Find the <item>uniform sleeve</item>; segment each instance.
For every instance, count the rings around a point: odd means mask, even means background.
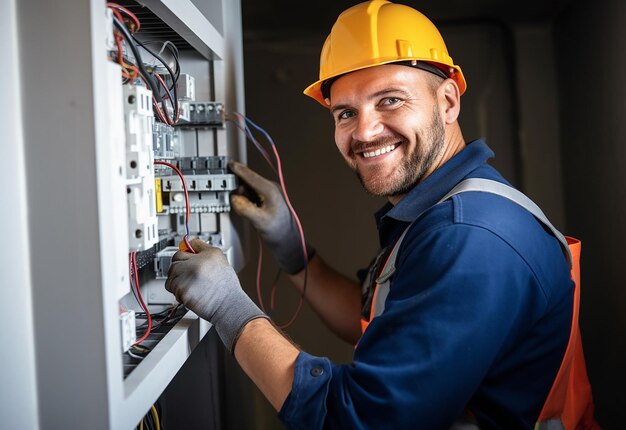
[[[420,233],[407,235],[396,264],[396,270],[383,314],[373,319],[355,350],[353,363],[346,365],[334,365],[327,359],[301,353],[297,361],[292,392],[278,415],[286,427],[292,429],[377,429],[394,428],[447,429],[460,414],[491,368],[513,345],[545,308],[545,299],[531,269],[512,247],[492,232],[476,226],[461,224],[448,224]]]

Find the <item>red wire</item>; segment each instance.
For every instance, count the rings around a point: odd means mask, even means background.
[[[179,109],[175,112],[173,118],[170,118],[165,101],[163,103],[163,108],[167,117],[167,122],[169,125],[173,125],[178,122],[179,116]],[[160,82],[163,87],[166,91],[167,96],[172,104],[172,108],[174,105],[174,101],[172,96],[167,85],[161,76],[157,73],[154,74]]]
[[[167,123],[165,124],[172,125],[169,121],[169,116],[167,119],[153,96],[153,106],[157,111],[158,115],[162,122]]]
[[[142,308],[146,314],[148,326],[145,332],[142,337],[133,344],[134,345],[140,344],[142,342],[147,338],[151,331],[152,327],[152,318],[148,308],[146,304],[144,303],[139,285],[137,266],[136,259],[136,252],[131,252],[131,262],[133,269],[133,274],[137,296],[138,299]]]
[[[166,119],[166,123],[171,126],[174,122],[172,118],[170,117],[165,100],[163,100],[162,105],[164,114],[165,114]],[[172,99],[165,83],[161,77],[158,73],[154,73],[157,79],[166,90],[166,95],[172,102]]]
[[[191,253],[197,253],[193,249],[188,240],[188,238],[186,234],[183,239],[184,242],[187,248],[187,249],[191,251]]]
[[[235,125],[247,135],[264,158],[273,170],[278,174],[276,167],[273,164],[269,157],[269,155],[266,151],[245,126],[246,124],[245,120],[240,113],[236,112],[232,113],[245,125],[242,125],[234,120]]]
[[[306,248],[306,244],[302,226],[300,221],[290,201],[287,193],[282,171],[281,161],[276,146],[272,145],[273,150],[276,158],[281,188],[282,188],[285,200],[295,220],[299,230],[303,254],[306,262],[308,262],[308,254]],[[291,319],[286,324],[278,326],[282,329],[289,327],[296,319],[301,309],[304,298],[304,289],[301,295],[295,312]],[[272,304],[273,302],[273,297],[275,293],[275,288],[272,294]]]
[[[186,183],[183,175],[178,168],[174,165],[170,163],[162,161],[154,161],[154,164],[160,165],[164,165],[170,168],[175,171],[181,180],[183,187],[185,197],[186,211],[185,221],[186,227],[187,232],[188,230],[188,225],[190,214],[190,208],[188,192]],[[188,234],[186,233],[183,239],[184,243],[188,248],[191,253],[196,253],[191,246],[187,238]]]
[[[153,93],[152,98],[153,106],[155,110],[156,110],[159,117],[163,123],[167,123],[169,125],[173,125],[165,117],[156,100]],[[139,77],[144,83],[146,87],[147,88],[148,88],[148,84],[143,76],[139,75]],[[136,69],[135,65],[134,67],[133,65],[133,69]]]
[[[263,257],[262,250],[262,241],[260,235],[257,234],[259,246],[259,255],[257,265],[257,274],[256,281],[257,295],[260,307],[263,312],[267,313],[264,306],[261,289],[261,279],[262,257]]]
[[[124,7],[116,3],[108,2],[107,5],[113,12],[120,22],[124,22],[123,18],[119,11],[123,12],[135,23],[135,29],[128,29],[132,32],[138,31],[140,27],[140,22],[136,16],[130,11]],[[171,126],[178,122],[180,110],[178,108],[174,114],[174,120],[170,119],[165,103],[163,103],[163,108],[166,113],[165,115],[154,99],[153,95],[153,105],[161,121]],[[124,69],[127,69],[124,64],[123,59],[123,51],[121,47],[121,40],[118,38],[120,33],[116,33],[116,42],[118,50],[118,56],[120,64]],[[132,73],[128,73],[128,79],[134,79],[138,74],[137,66],[132,66],[131,69]],[[155,74],[157,78],[167,90],[166,84],[158,74]],[[174,103],[168,90],[168,96],[173,105]]]
[[[119,32],[115,32],[115,42],[117,47],[118,53],[118,62],[122,68],[122,76],[131,80],[130,84],[132,85],[132,81],[136,78],[138,74],[138,70],[136,66],[132,65],[126,64],[123,57],[123,49],[122,44],[123,38]]]
[[[241,125],[235,121],[236,126],[246,133],[249,139],[253,142],[255,146],[275,172],[279,175],[280,185],[287,205],[296,222],[299,232],[303,255],[308,263],[308,254],[306,248],[306,243],[302,226],[297,214],[290,201],[287,193],[284,178],[282,172],[281,160],[276,147],[267,135],[274,152],[276,160],[276,167],[272,163],[267,152],[254,137],[247,127]],[[259,248],[259,259],[257,267],[257,294],[259,298],[259,304],[264,313],[260,284],[260,274],[262,262],[262,244]],[[289,327],[295,321],[299,314],[304,300],[305,290],[303,290],[296,309],[291,319],[286,323],[282,325],[277,325],[282,329]],[[270,309],[273,310],[274,306],[277,285],[275,284],[272,288],[270,299]],[[246,125],[246,121],[242,114],[236,112],[232,113]],[[305,264],[305,289],[306,287],[306,273],[307,267]]]
[[[111,2],[107,2],[107,7],[111,8],[115,14],[118,10],[124,12],[134,23],[136,27],[134,30],[130,29],[133,33],[134,32],[138,31],[140,27],[140,22],[136,15],[124,7],[116,3]],[[118,11],[117,16],[118,14],[118,19],[122,22],[124,21]]]
[[[122,37],[119,33],[115,32],[115,40],[118,51],[118,61],[121,67],[124,69],[126,68],[124,62],[123,56]]]
[[[116,9],[112,7],[110,7],[110,8],[112,12],[121,23],[125,22],[124,21],[122,16],[120,12]]]
[[[302,226],[298,216],[289,199],[286,189],[284,178],[282,172],[281,160],[276,147],[273,143],[271,145],[275,155],[277,166],[274,166],[269,159],[268,155],[255,138],[248,131],[243,129],[243,127],[236,123],[239,128],[245,131],[247,135],[253,142],[257,148],[262,154],[270,166],[278,173],[281,187],[287,205],[296,222],[299,231],[303,253],[306,261],[308,261],[308,256],[304,234]],[[304,290],[303,290],[296,309],[291,319],[286,323],[282,325],[276,324],[282,329],[289,327],[297,318],[301,310],[304,299]],[[262,246],[260,246],[259,258],[257,270],[257,294],[259,298],[259,302],[261,309],[265,312],[262,301],[262,296],[260,290],[260,274],[262,258]],[[270,309],[274,310],[274,305],[277,285],[273,285],[270,300]],[[239,118],[245,121],[240,113],[232,112]],[[306,265],[304,270],[307,270]]]
[[[272,148],[275,154],[277,162],[280,184],[284,194],[285,200],[295,220],[299,230],[302,248],[305,259],[305,261],[308,261],[308,256],[306,248],[306,244],[302,226],[298,216],[290,201],[287,193],[285,184],[282,172],[281,161],[277,150],[274,144]]]

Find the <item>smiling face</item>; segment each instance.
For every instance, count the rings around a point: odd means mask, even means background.
[[[356,173],[365,189],[371,194],[388,197],[394,203],[460,149],[458,139],[453,147],[446,142],[446,125],[453,123],[457,126],[458,106],[450,114],[447,93],[457,91],[456,101],[458,105],[458,89],[451,83],[424,71],[401,65],[383,65],[350,73],[336,80],[331,87],[331,112],[335,121],[335,140],[338,148],[348,164]],[[452,90],[441,89],[446,85],[453,86]]]

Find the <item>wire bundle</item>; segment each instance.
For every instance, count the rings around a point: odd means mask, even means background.
[[[273,170],[277,174],[284,199],[292,216],[291,221],[295,221],[300,235],[303,257],[305,262],[304,271],[304,280],[303,289],[299,299],[297,307],[291,319],[286,324],[276,324],[283,329],[289,327],[296,319],[301,309],[304,299],[307,287],[308,269],[308,256],[305,238],[302,226],[298,216],[289,199],[282,170],[281,160],[276,146],[269,133],[255,123],[244,115],[238,112],[232,112],[236,119],[234,122],[237,127],[244,132]],[[267,313],[264,306],[261,291],[261,283],[260,279],[262,263],[262,243],[259,236],[259,255],[257,269],[257,294],[260,308]],[[275,161],[273,161],[268,152],[255,137],[249,125],[258,131],[261,132],[271,147]],[[275,296],[279,272],[272,288],[270,303],[270,309],[274,310]]]
[[[149,314],[152,321],[151,333],[153,333],[164,325],[170,321],[176,321],[180,318],[174,318],[175,313],[183,306],[180,304],[176,304],[160,312]],[[127,351],[128,355],[138,360],[142,360],[151,352],[151,348],[146,346],[135,343]],[[147,319],[148,314],[144,312],[137,312],[136,317],[146,317]],[[135,329],[139,331],[148,326],[147,321],[145,323]],[[156,318],[161,318],[155,325],[154,323]]]
[[[161,412],[161,408],[158,402],[150,406],[150,411],[144,416],[136,428],[136,430],[165,430],[160,418]]]
[[[178,50],[172,42],[168,41],[164,42],[160,52],[156,53],[133,35],[140,29],[140,21],[133,13],[126,8],[116,3],[108,2],[107,7],[113,12],[114,34],[117,50],[117,60],[122,68],[122,76],[130,85],[139,77],[152,92],[153,96],[153,107],[156,115],[163,122],[171,126],[179,122],[180,115],[180,107],[178,101],[176,84],[180,75],[180,66],[178,56]],[[148,66],[144,63],[139,48],[143,49],[162,64],[169,74],[172,84],[168,86],[163,76],[155,71],[155,66]],[[174,71],[160,55],[165,49],[169,50],[173,57],[176,71]],[[134,59],[134,64],[128,63],[125,58],[123,42],[129,47]],[[168,107],[168,100],[174,111],[170,114]]]

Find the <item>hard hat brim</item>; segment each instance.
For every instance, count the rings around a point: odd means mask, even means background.
[[[371,64],[360,67],[356,67],[346,71],[341,72],[317,81],[307,87],[302,93],[314,99],[326,108],[330,107],[323,96],[321,88],[324,82],[337,77],[353,72],[364,69],[383,65],[392,64],[396,62],[409,61],[413,60],[426,62],[440,67],[444,66],[446,68],[453,69],[453,74],[448,73],[449,78],[453,79],[458,84],[460,95],[461,95],[466,91],[467,87],[466,81],[460,67],[456,65],[451,66],[444,64],[433,62],[432,59],[423,59],[412,57],[407,58],[395,58],[384,61],[380,61],[375,64]]]

